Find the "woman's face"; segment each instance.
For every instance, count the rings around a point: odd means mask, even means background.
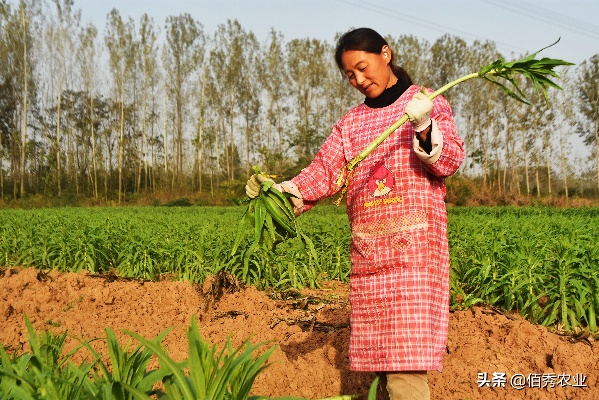
[[[368,98],[376,98],[387,88],[396,83],[397,79],[392,72],[389,64],[391,59],[391,52],[388,46],[383,46],[382,50],[380,54],[370,53],[364,51],[354,50],[349,50],[344,52],[341,57],[342,65],[351,85]]]

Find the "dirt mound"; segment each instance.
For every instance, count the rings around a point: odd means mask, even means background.
[[[66,331],[83,339],[105,338],[104,328],[112,327],[123,344],[132,339],[121,331],[131,330],[151,339],[169,327],[174,327],[163,342],[172,358],[181,360],[187,356],[186,329],[195,314],[203,337],[221,347],[228,335],[236,346],[250,337],[252,343],[267,341],[278,347],[270,359],[273,364],[258,377],[253,393],[267,396],[301,396],[314,399],[344,394],[366,394],[373,378],[372,374],[348,371],[349,311],[348,286],[337,282],[327,283],[322,290],[292,291],[274,294],[242,286],[227,277],[214,277],[201,288],[186,282],[163,281],[153,282],[50,271],[47,275],[32,268],[16,269],[0,269],[0,343],[11,349],[25,349],[27,339],[23,315],[27,315],[36,329],[52,329],[57,332]],[[546,328],[531,324],[518,316],[481,308],[451,313],[448,345],[443,372],[430,372],[432,399],[599,399],[599,351],[595,340],[583,336],[575,340],[549,332]],[[104,339],[91,343],[99,351],[107,355]],[[78,343],[69,339],[66,348],[72,350]]]

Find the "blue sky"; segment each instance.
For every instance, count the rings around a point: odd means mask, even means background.
[[[106,16],[112,8],[117,8],[123,18],[132,17],[137,24],[142,14],[147,12],[161,28],[167,16],[189,13],[202,24],[206,33],[211,35],[219,24],[223,24],[229,19],[237,19],[245,29],[254,33],[260,41],[265,40],[270,29],[281,32],[286,40],[309,37],[334,42],[335,34],[353,27],[368,26],[386,35],[398,36],[404,34],[411,34],[431,42],[447,33],[461,37],[470,43],[474,40],[492,40],[507,59],[538,50],[561,38],[558,44],[545,51],[541,55],[579,63],[599,53],[599,0],[415,0],[411,1],[401,0],[361,1],[353,0],[180,0],[75,0],[75,8],[81,9],[83,22],[93,22],[103,35]]]

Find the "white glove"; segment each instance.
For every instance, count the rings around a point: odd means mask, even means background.
[[[247,196],[252,199],[258,196],[260,192],[262,183],[268,181],[273,181],[273,183],[271,187],[282,192],[284,191],[280,184],[276,183],[271,179],[264,175],[260,174],[253,174],[247,182],[245,187]]]
[[[430,114],[433,107],[433,103],[423,92],[417,92],[406,106],[405,111],[416,132],[421,132],[430,126],[431,122]]]
[[[293,206],[294,214],[298,217],[304,210],[304,204],[303,199],[298,187],[294,183],[290,181],[285,181],[280,184],[281,191],[294,195],[289,198]]]
[[[249,179],[245,187],[247,196],[252,199],[258,196],[260,192],[261,188],[261,183],[265,181],[271,181],[273,180],[261,174],[253,174]]]

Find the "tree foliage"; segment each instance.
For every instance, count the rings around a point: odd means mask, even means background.
[[[257,164],[270,173],[289,177],[308,165],[338,118],[363,100],[338,69],[333,60],[334,43],[311,38],[285,38],[273,28],[265,38],[258,38],[235,20],[225,21],[212,34],[205,32],[201,22],[188,14],[167,17],[161,28],[146,14],[138,21],[122,17],[116,8],[106,16],[106,29],[102,34],[91,24],[83,25],[72,0],[55,0],[50,4],[35,0],[14,2],[0,0],[0,161],[0,198],[26,198],[38,194],[44,196],[92,198],[96,201],[122,203],[143,194],[165,192],[235,193],[251,172],[249,166]],[[526,82],[521,90],[532,96],[531,106],[521,105],[481,80],[469,82],[444,94],[451,102],[460,135],[467,141],[467,159],[458,173],[480,183],[487,190],[500,193],[546,194],[563,192],[570,184],[583,187],[590,174],[596,174],[599,191],[598,88],[599,54],[572,69],[570,74],[577,83],[566,88],[572,103],[556,101],[549,110]],[[493,42],[467,42],[461,38],[447,34],[431,43],[411,35],[387,36],[396,62],[407,70],[415,84],[435,89],[463,74],[502,57]],[[586,146],[593,149],[588,159],[574,160],[573,149],[562,144],[573,140],[577,132]],[[559,151],[560,165],[551,161]],[[552,179],[559,169],[563,179]],[[551,87],[548,92],[550,100],[555,94]],[[26,20],[20,11],[27,10]]]

